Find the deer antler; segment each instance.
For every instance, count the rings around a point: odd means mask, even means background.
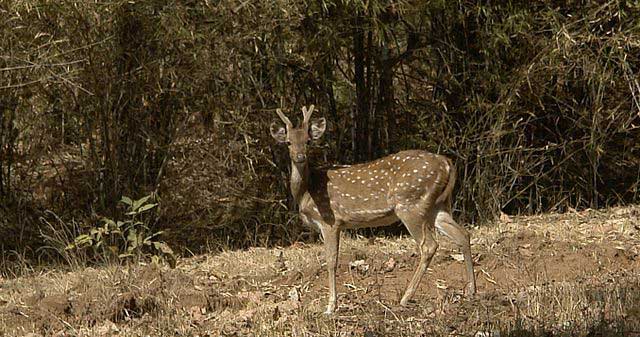
[[[303,106],[302,109],[304,119],[303,120],[303,125],[307,126],[314,109],[314,105],[310,105],[308,109],[307,108]]]
[[[278,109],[277,107],[276,112],[281,119],[286,125],[287,129],[289,129],[293,128],[293,125],[289,119],[284,114],[279,107]]]

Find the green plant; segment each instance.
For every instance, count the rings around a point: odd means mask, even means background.
[[[105,218],[101,218],[101,225],[91,228],[87,233],[77,236],[74,241],[66,247],[66,250],[91,248],[99,256],[106,257],[115,256],[120,260],[149,258],[155,263],[165,260],[174,268],[176,260],[173,250],[163,241],[158,240],[163,231],[152,232],[148,225],[148,218],[147,214],[159,204],[151,202],[151,194],[136,201],[126,196],[122,197],[121,202],[127,205],[126,215],[127,219],[122,221]]]

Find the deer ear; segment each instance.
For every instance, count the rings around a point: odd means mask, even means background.
[[[311,128],[311,138],[315,140],[319,139],[325,131],[326,127],[326,119],[324,117],[312,120],[310,130]]]
[[[270,132],[272,137],[277,141],[281,143],[287,142],[287,138],[286,131],[285,127],[281,126],[274,122],[270,126]]]

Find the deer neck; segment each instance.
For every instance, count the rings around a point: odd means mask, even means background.
[[[308,184],[310,172],[309,166],[306,162],[302,164],[297,164],[292,162],[291,174],[290,185],[291,192],[297,204],[300,205],[303,199],[303,197],[308,191]]]

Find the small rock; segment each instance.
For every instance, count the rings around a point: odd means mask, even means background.
[[[360,273],[364,275],[368,271],[369,267],[370,266],[364,262],[366,261],[362,260],[355,260],[357,261],[350,262],[349,265],[351,269],[354,269]]]
[[[450,254],[451,257],[455,260],[459,262],[465,261],[464,260],[464,255],[462,254]]]
[[[396,264],[396,260],[392,257],[390,257],[384,264],[384,268],[383,270],[386,274],[386,272],[390,272],[395,268]]]
[[[300,296],[298,291],[296,288],[292,288],[289,292],[288,295],[290,300],[294,302],[299,302],[300,300]]]

